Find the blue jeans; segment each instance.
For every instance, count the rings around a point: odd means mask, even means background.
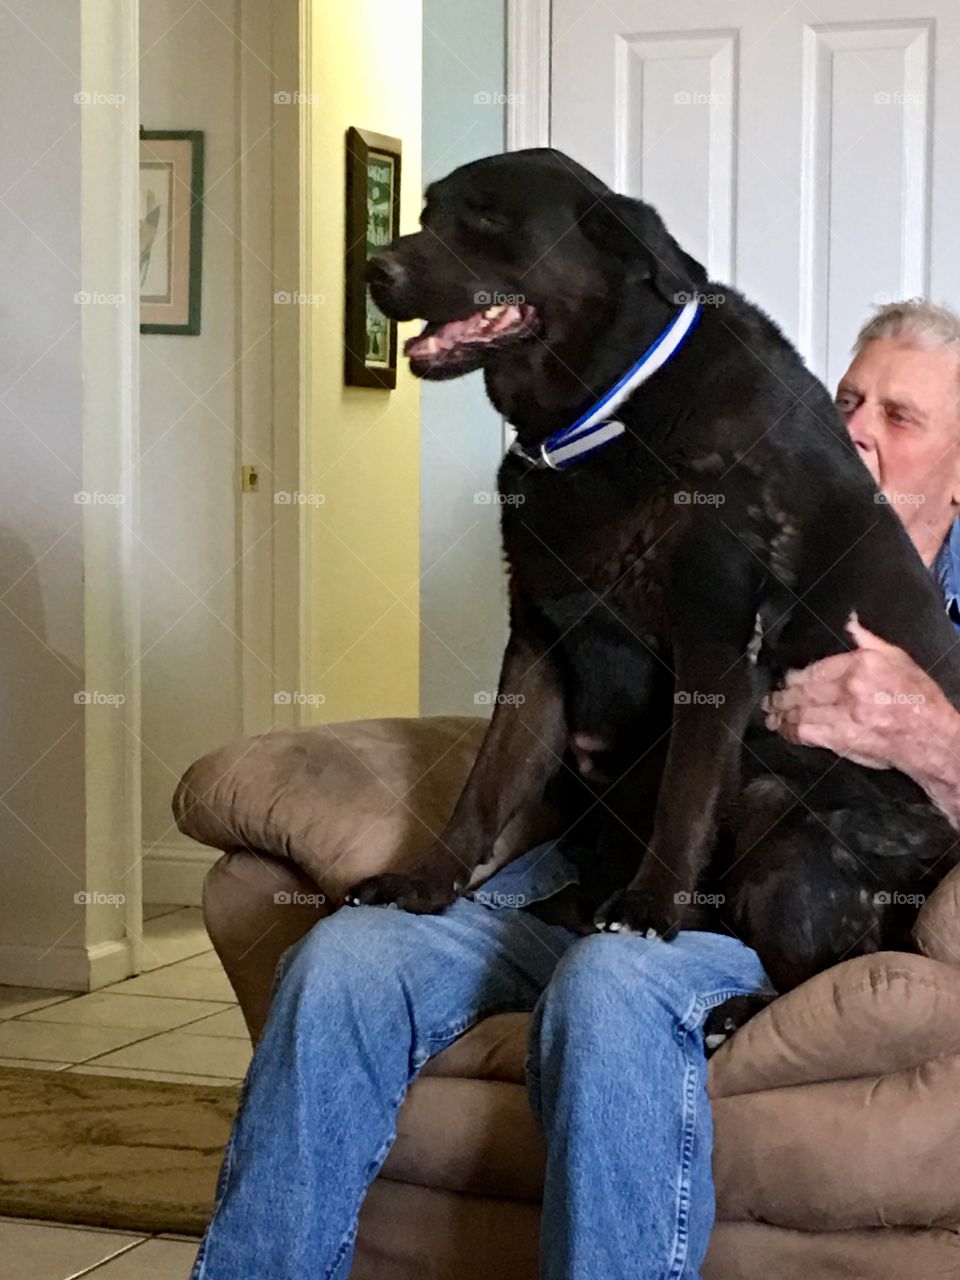
[[[361,1201],[394,1142],[398,1108],[423,1065],[481,1019],[505,1011],[534,1011],[526,1069],[530,1101],[546,1135],[548,1151],[542,1212],[540,1274],[544,1280],[696,1280],[714,1220],[711,1160],[712,1128],[701,1027],[709,1010],[729,997],[765,988],[766,980],[758,956],[734,938],[689,931],[668,944],[620,934],[583,937],[512,906],[510,894],[497,892],[509,867],[473,898],[461,898],[440,916],[419,916],[381,907],[344,908],[320,922],[281,959],[269,1021],[253,1059],[220,1176],[215,1212],[198,1256],[192,1280],[346,1280],[351,1267]]]

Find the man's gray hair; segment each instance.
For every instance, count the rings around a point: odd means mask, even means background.
[[[889,339],[925,349],[945,348],[951,350],[960,358],[960,317],[950,310],[922,298],[913,298],[880,306],[859,331],[853,349],[854,355],[859,355],[868,344],[879,339]]]

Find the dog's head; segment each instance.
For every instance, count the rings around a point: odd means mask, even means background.
[[[599,179],[560,151],[544,148],[495,155],[464,166],[428,187],[419,232],[401,237],[369,262],[368,279],[374,301],[389,316],[397,320],[426,319],[426,328],[404,346],[414,374],[435,379],[455,377],[486,365],[523,362],[527,345],[538,341],[557,353],[596,339],[607,307],[614,306],[626,284],[646,286],[668,301],[694,291],[707,281],[702,267],[680,249],[651,205],[611,192]]]

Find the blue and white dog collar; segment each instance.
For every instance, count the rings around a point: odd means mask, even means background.
[[[639,360],[592,409],[583,414],[574,424],[548,436],[536,450],[528,450],[515,440],[508,451],[518,455],[534,467],[560,470],[611,442],[625,432],[625,426],[613,416],[617,408],[644,382],[665,364],[681,347],[701,316],[701,304],[693,297],[658,336]]]

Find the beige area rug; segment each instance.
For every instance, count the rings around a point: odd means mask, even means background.
[[[240,1089],[22,1069],[0,1069],[0,1214],[138,1231],[201,1234],[212,1211],[217,1177]]]

